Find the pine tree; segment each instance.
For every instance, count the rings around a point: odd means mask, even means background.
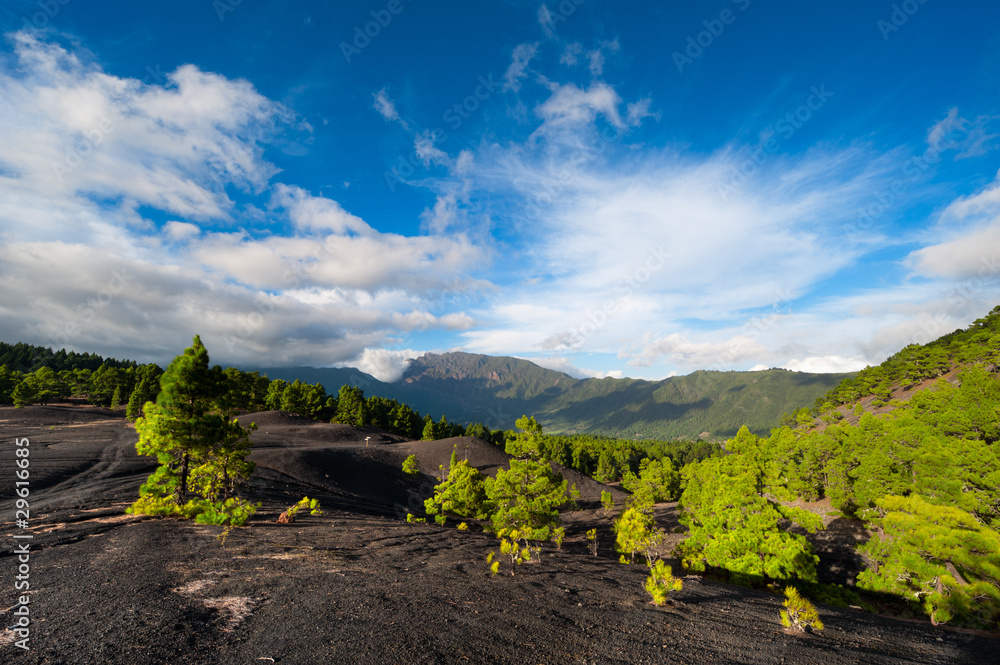
[[[424,417],[424,423],[421,438],[421,440],[428,441],[435,440],[438,438],[437,433],[437,427],[430,415]]]
[[[553,529],[560,524],[558,509],[568,501],[566,480],[549,465],[533,460],[523,460],[511,459],[509,469],[499,469],[495,477],[486,481],[486,494],[495,507],[492,521],[497,534],[507,531],[517,530],[525,541],[533,540],[548,541]]]
[[[434,495],[425,501],[425,510],[430,515],[451,515],[481,519],[486,519],[490,516],[491,508],[485,488],[485,476],[477,469],[464,460],[458,462],[454,453],[447,478],[435,487]]]
[[[226,388],[225,376],[219,366],[209,368],[209,354],[196,335],[192,346],[173,360],[161,378],[161,390],[155,403],[147,403],[142,417],[135,422],[139,438],[136,448],[140,455],[156,456],[160,465],[140,489],[140,498],[128,510],[133,513],[172,514],[197,518],[208,523],[242,523],[256,508],[235,497],[236,488],[249,477],[254,465],[246,459],[250,449],[249,433],[233,417]],[[192,489],[198,498],[188,498]]]
[[[780,487],[769,486],[766,481],[771,460],[761,441],[744,427],[726,447],[734,453],[726,457],[705,459],[684,469],[686,488],[681,498],[682,523],[689,527],[689,537],[677,547],[685,567],[703,571],[705,564],[728,569],[736,582],[748,582],[757,577],[784,579],[795,577],[816,582],[816,565],[818,560],[804,536],[787,532],[782,526],[789,519],[811,531],[822,528],[822,518],[802,509],[785,506],[775,500],[775,494],[786,496]]]
[[[788,586],[784,590],[785,600],[783,604],[784,608],[779,614],[782,625],[786,628],[800,632],[808,628],[815,631],[822,631],[824,626],[814,605],[806,599],[802,597],[798,589],[792,586]]]
[[[11,398],[14,404],[15,408],[23,408],[24,406],[32,404],[38,400],[38,394],[33,384],[29,380],[25,379],[16,385],[11,393]]]
[[[876,503],[883,517],[874,518],[870,526],[877,534],[858,550],[866,559],[867,568],[858,576],[858,585],[863,588],[917,599],[934,624],[959,618],[977,625],[995,625],[1000,618],[1000,533],[982,524],[967,512],[952,506],[932,504],[917,494],[906,497],[885,496]]]
[[[346,385],[341,387],[337,400],[337,408],[334,422],[360,427],[365,426],[367,422],[366,415],[366,403],[363,391],[359,388],[352,386]]]

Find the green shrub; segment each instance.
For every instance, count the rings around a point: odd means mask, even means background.
[[[486,479],[481,472],[463,459],[452,464],[446,478],[436,486],[434,495],[425,501],[425,510],[430,515],[442,515],[450,514],[462,517],[470,517],[478,519],[488,519],[490,512],[490,503],[487,498],[485,481]]]
[[[790,629],[801,632],[808,628],[814,631],[823,630],[824,626],[814,605],[804,598],[794,586],[785,587],[784,594],[786,598],[783,604],[785,609],[780,611],[780,619],[783,626]]]
[[[634,562],[636,553],[643,551],[650,537],[654,522],[652,516],[632,505],[623,511],[613,526],[616,533],[616,549],[621,554],[620,561],[629,563]],[[628,561],[625,560],[625,555],[628,555]]]
[[[206,505],[204,510],[194,518],[197,523],[204,524],[244,526],[250,517],[257,511],[261,504],[253,504],[238,498],[231,498],[222,502],[210,503]]]
[[[308,509],[310,515],[321,515],[320,502],[316,499],[310,499],[307,497],[303,497],[299,502],[289,508],[285,511],[290,521],[293,520],[298,512],[304,509]]]
[[[610,492],[606,491],[601,491],[601,503],[607,516],[613,509],[615,505],[613,496]]]
[[[500,549],[501,555],[505,556],[510,563],[510,574],[514,576],[516,567],[531,560],[531,550],[526,546],[522,547],[518,542],[524,539],[525,535],[516,529],[500,531],[498,534],[500,538]],[[499,561],[491,563],[491,570],[495,573],[499,570]],[[489,556],[492,557],[494,553],[492,551]]]
[[[404,461],[402,465],[402,469],[404,473],[411,475],[416,475],[420,473],[419,468],[416,461],[415,455],[410,454]]]
[[[647,593],[651,596],[653,604],[659,606],[665,604],[669,591],[680,591],[682,588],[682,581],[674,577],[672,572],[672,568],[661,559],[655,561],[650,567],[650,574],[646,581],[645,586]]]
[[[594,528],[587,531],[586,535],[589,542],[589,547],[593,555],[596,557],[598,553],[597,528]]]

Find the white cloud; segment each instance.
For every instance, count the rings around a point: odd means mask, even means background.
[[[554,37],[554,29],[555,31],[554,21],[551,13],[546,4],[543,3],[539,8],[538,13],[538,17],[539,23],[542,27],[547,37],[551,38]]]
[[[3,57],[0,75],[0,279],[0,337],[164,363],[200,333],[216,362],[285,364],[334,363],[362,357],[366,351],[397,342],[402,334],[430,330],[467,330],[476,320],[452,304],[452,296],[489,290],[490,283],[468,277],[473,268],[486,265],[490,256],[463,234],[406,236],[378,231],[335,201],[272,180],[278,169],[263,158],[262,144],[277,131],[310,131],[289,110],[259,94],[247,81],[229,79],[188,65],[141,81],[108,75],[90,57],[82,58],[64,47],[22,32],[13,35],[14,55]],[[169,216],[162,228],[146,217],[146,207]],[[246,192],[239,205],[226,194],[234,189]],[[254,196],[271,200],[266,210],[254,205]]]
[[[959,109],[952,107],[946,117],[931,127],[927,137],[928,151],[936,156],[945,151],[957,151],[956,159],[980,156],[985,154],[996,147],[997,132],[990,135],[988,127],[997,118],[989,116],[980,116],[971,121],[958,115]]]
[[[846,358],[839,356],[820,356],[805,358],[800,360],[794,359],[782,366],[786,369],[799,372],[816,373],[842,373],[859,371],[869,364],[863,357],[857,356]]]
[[[512,61],[505,73],[503,90],[517,93],[520,89],[522,80],[527,76],[527,69],[530,62],[537,52],[537,43],[524,43],[515,47],[512,54]]]
[[[431,131],[426,130],[417,134],[415,138],[414,149],[417,155],[423,162],[425,167],[434,164],[449,166],[451,161],[447,154],[436,146],[434,135]]]
[[[365,349],[356,359],[340,365],[354,367],[373,376],[380,381],[391,383],[397,381],[402,377],[412,360],[423,356],[424,352],[417,351],[410,349],[400,350],[376,348]]]
[[[181,242],[194,237],[200,234],[201,230],[198,226],[188,223],[176,221],[169,221],[164,226],[163,231],[165,236],[173,241]]]
[[[301,230],[328,231],[341,235],[373,236],[377,232],[360,218],[345,211],[337,201],[322,197],[314,197],[301,188],[277,183],[274,188],[271,203],[272,209],[284,209],[295,226]]]
[[[566,45],[560,58],[560,63],[570,66],[576,66],[579,61],[579,57],[583,50],[583,45],[577,42],[574,42]]]
[[[482,324],[464,335],[466,350],[495,354],[553,351],[570,355],[579,351],[618,355],[634,367],[654,367],[656,374],[707,367],[742,369],[756,365],[779,366],[791,359],[827,355],[877,357],[883,346],[860,350],[855,342],[879,329],[878,313],[836,312],[819,322],[788,304],[863,257],[872,244],[845,242],[844,231],[872,190],[886,187],[900,162],[861,145],[816,149],[794,156],[773,156],[754,176],[723,198],[718,187],[737,173],[744,154],[729,145],[710,155],[691,156],[674,150],[646,151],[635,157],[626,129],[652,114],[649,98],[625,103],[610,84],[595,83],[588,89],[552,82],[550,95],[535,106],[539,126],[525,143],[480,149],[461,181],[474,195],[497,194],[511,208],[523,253],[521,282],[505,285],[503,294],[473,313]],[[602,117],[620,132],[612,136],[600,129]],[[847,317],[853,328],[830,325],[839,316]],[[710,334],[687,321],[710,321]],[[892,293],[891,297],[907,302],[910,294]],[[829,328],[839,335],[816,335]]]
[[[0,198],[8,203],[0,213],[0,225],[17,208],[33,208],[36,237],[80,237],[93,230],[95,224],[79,225],[79,217],[95,198],[117,202],[112,210],[132,224],[144,224],[135,211],[143,205],[192,221],[227,221],[234,207],[224,188],[231,186],[247,191],[260,191],[277,170],[262,158],[261,144],[277,126],[295,122],[291,112],[257,93],[247,81],[232,80],[185,65],[157,80],[142,81],[111,76],[56,44],[43,42],[33,34],[18,32],[11,37],[15,52],[0,70],[0,133],[5,137],[0,153],[4,176],[0,176]],[[106,218],[109,211],[105,204],[99,218]]]
[[[604,54],[599,50],[597,50],[589,53],[589,67],[591,75],[595,77],[598,77],[602,75],[605,62]]]
[[[536,133],[548,133],[558,129],[566,129],[571,132],[575,127],[592,123],[598,115],[602,115],[616,127],[624,127],[625,123],[621,119],[618,109],[621,100],[614,88],[604,83],[594,83],[587,89],[582,89],[570,83],[556,86],[552,95],[535,109],[537,116],[542,119],[543,123]]]
[[[743,368],[747,363],[766,355],[767,349],[749,336],[739,336],[719,342],[693,342],[674,332],[666,337],[652,339],[647,335],[631,349],[623,350],[618,357],[628,358],[628,364],[637,367],[647,367],[667,361],[671,364],[693,369],[708,368],[723,371]]]
[[[939,241],[913,252],[907,259],[907,263],[914,271],[923,276],[959,280],[973,280],[978,291],[1000,282],[1000,175],[994,181],[977,193],[957,199],[942,212],[936,230]]]
[[[387,121],[393,121],[402,122],[393,101],[389,96],[384,87],[372,95],[374,99],[373,108]]]

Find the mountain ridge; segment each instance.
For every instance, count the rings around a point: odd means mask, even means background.
[[[628,378],[577,379],[559,371],[541,367],[530,361],[514,357],[448,352],[414,358],[397,382],[384,382],[355,368],[258,368],[271,378],[322,383],[327,390],[334,393],[342,385],[353,385],[372,395],[395,399],[435,418],[444,415],[452,422],[481,422],[492,429],[509,429],[520,415],[534,415],[552,433],[585,433],[637,438],[729,438],[745,423],[754,432],[764,434],[777,425],[782,415],[814,401],[853,373],[815,374],[776,369],[748,372],[722,372],[707,369],[658,381]]]

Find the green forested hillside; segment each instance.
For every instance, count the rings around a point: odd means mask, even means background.
[[[1000,305],[986,316],[975,321],[966,328],[957,330],[925,345],[909,345],[876,367],[867,367],[855,376],[845,380],[829,393],[816,401],[816,408],[825,410],[838,405],[854,403],[867,396],[875,396],[878,402],[887,402],[894,387],[906,388],[922,381],[939,377],[959,365],[980,364],[992,371],[996,371],[1000,362]]]
[[[730,372],[702,371],[657,382],[631,380],[593,379],[577,382],[570,389],[548,401],[536,414],[549,430],[590,432],[626,437],[696,438],[704,433],[710,438],[732,437],[744,425],[756,433],[766,433],[777,424],[782,414],[795,405],[809,404],[819,394],[841,381],[846,374],[810,374],[774,369],[758,372]]]
[[[743,429],[727,446],[732,455],[702,461],[685,468],[681,505],[690,536],[679,551],[689,567],[718,566],[741,576],[815,581],[815,558],[805,539],[784,529],[788,519],[812,530],[818,527],[815,516],[794,507],[794,502],[825,499],[846,516],[863,521],[874,537],[857,548],[866,566],[857,579],[859,589],[898,596],[917,605],[935,622],[953,621],[978,626],[1000,627],[1000,377],[997,364],[999,307],[983,319],[923,347],[911,347],[839,386],[822,401],[826,408],[893,388],[894,382],[916,381],[957,370],[955,383],[941,379],[929,389],[917,391],[882,416],[864,412],[857,423],[836,422],[817,430],[810,418],[799,418],[797,427],[781,427],[762,439]]]

